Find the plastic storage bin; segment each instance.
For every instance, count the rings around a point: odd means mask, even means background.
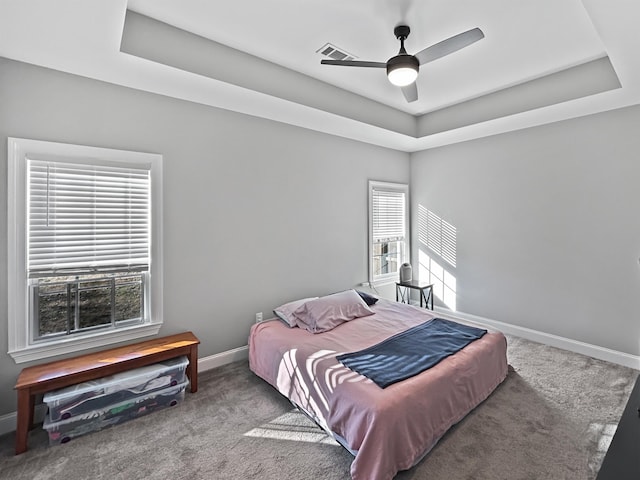
[[[48,433],[50,446],[65,443],[74,438],[134,419],[165,408],[176,405],[183,400],[188,382],[186,381],[181,384],[154,391],[150,393],[113,404],[74,417],[54,422],[48,413],[42,426]]]
[[[152,365],[135,369],[50,392],[45,394],[43,400],[48,405],[50,421],[54,422],[67,419],[98,410],[104,407],[138,397],[167,387],[181,384],[186,381],[186,369],[189,362],[187,357],[183,356]]]

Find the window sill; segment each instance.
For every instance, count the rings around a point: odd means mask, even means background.
[[[382,278],[377,279],[370,282],[371,285],[375,287],[379,287],[383,286],[392,285],[398,282],[399,282],[399,277],[400,276],[397,275],[393,276]]]
[[[106,332],[95,333],[82,336],[76,336],[50,342],[45,342],[31,345],[8,352],[17,364],[44,359],[47,358],[105,346],[112,344],[136,339],[157,334],[162,324],[160,323],[150,323],[152,324],[138,325],[127,328],[123,328]]]

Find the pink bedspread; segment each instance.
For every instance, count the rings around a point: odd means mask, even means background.
[[[425,372],[383,389],[364,377],[348,369],[336,360],[337,354],[359,350],[375,344],[399,332],[435,317],[431,311],[381,299],[373,308],[376,314],[345,323],[328,332],[314,335],[300,328],[290,328],[277,319],[252,326],[249,341],[249,360],[252,371],[272,385],[281,393],[314,417],[322,427],[342,437],[355,455],[350,474],[354,480],[391,480],[398,471],[410,468],[432,448],[445,432],[485,399],[503,381],[507,374],[506,339],[501,333],[489,333]]]

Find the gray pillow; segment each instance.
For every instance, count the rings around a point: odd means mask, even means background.
[[[302,299],[293,301],[282,305],[278,307],[274,310],[274,314],[290,327],[292,328],[297,326],[296,317],[292,314],[296,309],[303,305],[308,301],[313,300],[319,297],[310,297]]]
[[[307,330],[312,333],[320,333],[328,331],[345,322],[358,318],[374,314],[374,313],[355,290],[348,290],[346,291],[322,297],[312,300],[306,302],[293,312],[298,326]]]

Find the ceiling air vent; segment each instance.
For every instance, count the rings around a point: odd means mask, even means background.
[[[358,57],[350,54],[343,50],[329,43],[328,43],[316,51],[318,53],[326,57],[336,60],[352,60]]]

